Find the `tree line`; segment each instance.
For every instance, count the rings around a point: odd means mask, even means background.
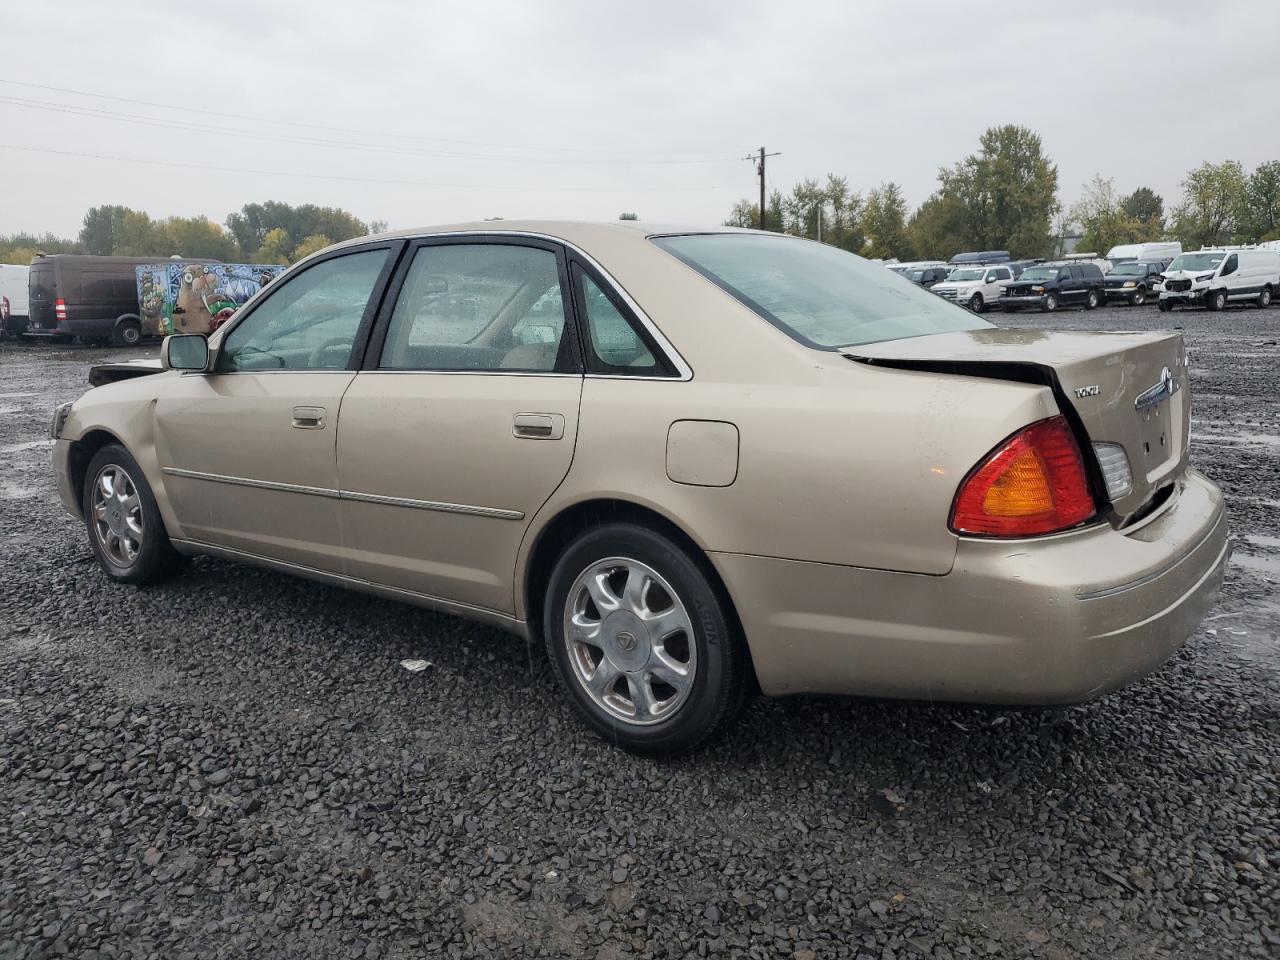
[[[366,222],[343,209],[305,204],[297,206],[273,201],[247,204],[218,224],[205,216],[154,218],[145,212],[118,205],[94,206],[86,212],[80,232],[75,239],[25,233],[0,236],[0,263],[28,264],[38,252],[149,257],[166,260],[170,255],[265,264],[289,264],[335,242],[386,230],[386,222]]]
[[[1065,237],[1079,230],[1078,249],[1104,253],[1116,244],[1165,239],[1180,240],[1186,249],[1225,243],[1248,243],[1280,239],[1280,161],[1265,162],[1248,174],[1238,161],[1207,162],[1186,173],[1181,201],[1166,215],[1164,199],[1146,185],[1121,195],[1112,179],[1098,175],[1085,187],[1080,200],[1064,210],[1058,200],[1058,167],[1046,156],[1040,136],[1026,127],[1008,125],[987,129],[980,138],[978,150],[955,164],[939,169],[937,189],[912,212],[896,182],[886,182],[862,195],[850,188],[847,178],[830,173],[823,181],[806,177],[787,192],[771,191],[765,211],[766,230],[814,238],[871,258],[945,259],[962,250],[1006,249],[1018,258],[1046,257],[1061,253]],[[759,224],[759,205],[745,199],[736,203],[725,222],[728,226],[755,227]]]

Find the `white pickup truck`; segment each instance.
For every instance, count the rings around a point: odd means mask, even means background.
[[[934,293],[967,307],[977,313],[983,312],[989,305],[998,304],[1004,286],[1014,279],[1010,266],[999,264],[956,267],[945,280],[934,285],[931,289]]]

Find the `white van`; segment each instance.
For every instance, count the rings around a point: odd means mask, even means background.
[[[1111,248],[1105,257],[1114,264],[1122,262],[1139,261],[1171,260],[1183,253],[1181,242],[1154,242],[1118,245]]]
[[[30,267],[25,265],[0,264],[0,336],[19,336],[27,329],[29,313],[29,279]]]
[[[1269,306],[1275,294],[1280,291],[1280,253],[1256,248],[1208,249],[1179,255],[1164,272],[1165,281],[1159,295],[1158,306],[1161,311],[1169,311],[1176,305],[1203,305],[1212,310],[1223,310],[1229,302],[1256,302],[1259,307]]]

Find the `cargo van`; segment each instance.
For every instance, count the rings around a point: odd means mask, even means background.
[[[1230,302],[1254,302],[1260,307],[1268,307],[1276,293],[1280,291],[1280,253],[1256,248],[1220,248],[1180,254],[1164,272],[1165,281],[1159,295],[1158,306],[1161,311],[1170,311],[1175,305],[1204,306],[1211,310],[1223,310]]]
[[[25,332],[28,322],[28,301],[29,267],[24,265],[0,264],[0,336],[9,337],[21,336]]]
[[[1112,247],[1105,257],[1113,264],[1134,261],[1144,261],[1171,260],[1182,253],[1182,246],[1180,242],[1153,242],[1117,245]]]
[[[137,345],[143,335],[135,269],[138,265],[155,264],[158,258],[125,257],[55,254],[37,256],[30,266],[30,308],[27,335],[50,337],[64,341],[76,336],[85,340],[108,341],[123,345]]]

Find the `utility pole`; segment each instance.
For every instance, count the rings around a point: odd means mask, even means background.
[[[781,152],[767,153],[765,148],[761,146],[757,154],[749,154],[744,159],[757,161],[757,172],[760,183],[760,199],[758,217],[758,229],[764,230],[766,221],[766,158],[772,156],[778,156]]]

